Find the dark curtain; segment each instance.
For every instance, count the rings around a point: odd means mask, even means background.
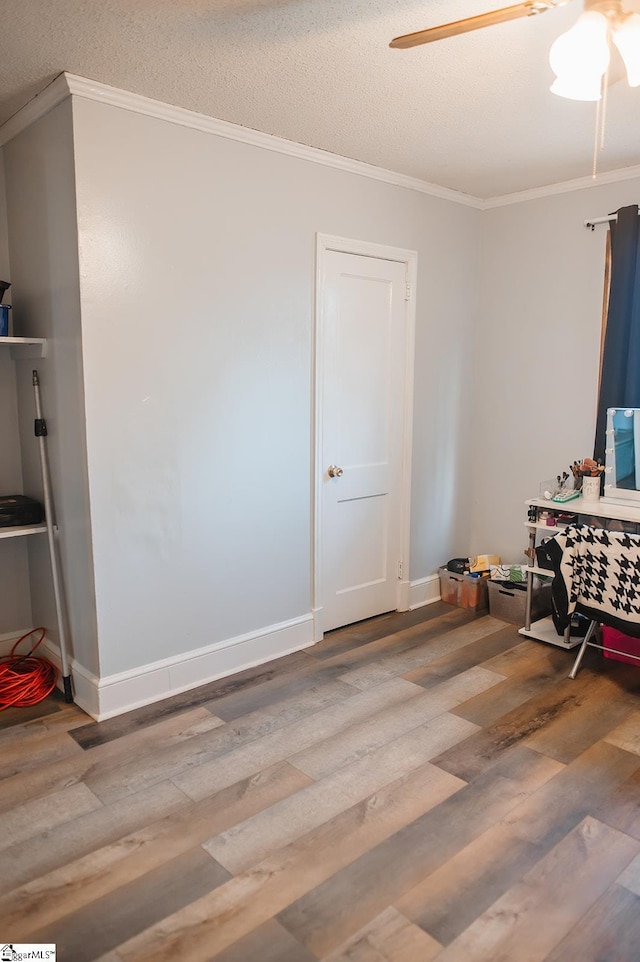
[[[640,221],[637,204],[619,209],[617,220],[611,222],[611,274],[609,300],[602,359],[602,366],[598,404],[594,453],[594,458],[604,460],[605,448],[606,410],[611,407],[640,407]]]

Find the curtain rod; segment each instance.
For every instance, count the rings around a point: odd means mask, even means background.
[[[583,222],[584,226],[589,229],[594,230],[596,226],[605,223],[616,222],[618,218],[617,212],[612,214],[589,219]]]
[[[617,221],[617,213],[614,214],[602,216],[583,221],[585,227],[590,229],[593,231],[597,225],[608,223]]]

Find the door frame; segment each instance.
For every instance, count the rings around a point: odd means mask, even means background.
[[[411,250],[321,233],[316,233],[315,307],[313,353],[312,414],[313,436],[312,463],[312,608],[315,643],[323,638],[322,557],[322,487],[320,481],[323,404],[324,362],[322,347],[325,322],[323,308],[326,280],[326,259],[329,252],[345,253],[402,263],[406,270],[407,296],[405,300],[405,338],[402,451],[400,505],[400,572],[398,578],[396,596],[397,611],[407,610],[409,606],[409,578],[411,479],[416,307],[417,252]]]

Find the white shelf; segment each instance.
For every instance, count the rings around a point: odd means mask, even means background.
[[[547,578],[553,578],[555,574],[554,569],[545,568],[533,565],[529,565],[526,570],[534,575]]]
[[[46,524],[38,524],[40,525],[18,526],[14,526],[0,527],[0,539],[14,538],[43,533],[47,531]]]
[[[544,530],[552,533],[563,530],[568,526],[565,523],[553,525],[548,525],[544,523],[540,523],[524,522],[525,527],[529,529]]]
[[[524,503],[528,506],[533,506],[547,510],[562,511],[613,520],[620,520],[640,523],[640,502],[637,508],[602,500],[587,501],[580,497],[568,502],[560,503],[542,499],[529,499]]]
[[[567,650],[575,648],[582,644],[583,638],[577,637],[571,637],[568,644],[567,643],[564,636],[558,635],[552,618],[549,616],[532,623],[528,631],[524,628],[519,629],[519,634],[525,637],[544,642]]]
[[[7,337],[0,337],[0,348],[4,346],[9,347],[13,359],[36,358],[41,358],[46,356],[47,348],[47,340],[43,338]]]

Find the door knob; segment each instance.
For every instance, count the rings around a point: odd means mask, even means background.
[[[328,475],[332,478],[336,477],[338,478],[342,476],[344,472],[342,468],[334,465],[330,465],[328,469]]]

